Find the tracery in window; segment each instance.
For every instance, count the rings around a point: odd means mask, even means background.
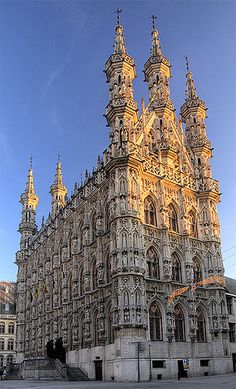
[[[174,253],[171,255],[172,261],[172,277],[173,281],[181,282],[182,281],[181,268],[181,263],[179,258],[176,253]]]
[[[198,308],[196,313],[197,315],[197,341],[200,342],[206,342],[206,329],[205,316],[202,309],[200,308]]]
[[[14,340],[12,339],[8,339],[7,349],[11,351],[14,349]]]
[[[175,307],[174,311],[175,321],[175,331],[174,329],[175,337],[175,341],[177,342],[181,342],[185,341],[185,327],[183,310],[179,304],[178,303]]]
[[[150,307],[149,312],[149,319],[150,335],[150,339],[153,340],[162,340],[162,318],[160,310],[158,304],[155,302],[153,302]]]
[[[150,224],[156,226],[157,226],[156,217],[156,212],[154,204],[150,196],[148,196],[144,201],[144,221],[146,224]]]
[[[8,333],[10,334],[14,334],[14,331],[15,327],[14,323],[9,323],[8,328]]]
[[[175,232],[179,232],[178,225],[178,220],[177,213],[173,205],[171,203],[168,208],[168,214],[169,224],[169,228],[170,230]]]
[[[155,278],[159,279],[160,277],[159,263],[159,259],[155,250],[153,247],[150,247],[147,252],[146,256],[147,256],[148,274],[149,277],[151,278]]]

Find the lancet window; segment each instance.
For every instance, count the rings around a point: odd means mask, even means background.
[[[156,217],[156,212],[154,204],[150,196],[148,196],[144,201],[144,221],[146,224],[150,224],[156,226],[157,226]]]
[[[197,341],[200,342],[206,342],[206,329],[205,316],[201,308],[198,308],[197,311]]]
[[[189,214],[190,231],[190,236],[198,238],[196,237],[198,237],[197,230],[197,225],[196,214],[192,211],[190,211]]]
[[[198,259],[196,258],[194,258],[193,261],[193,282],[196,283],[200,281],[201,281],[202,277],[201,267]]]
[[[0,333],[5,333],[5,323],[0,323]]]
[[[185,326],[183,310],[179,304],[177,304],[174,310],[175,320],[175,332],[174,330],[175,336],[175,341],[177,342],[181,342],[185,341]]]
[[[154,278],[159,279],[160,277],[159,263],[159,259],[155,250],[152,246],[151,248],[148,249],[147,254],[148,275],[150,278]]]
[[[150,307],[149,312],[149,317],[150,335],[150,339],[153,340],[162,340],[162,318],[160,310],[158,304],[155,302],[153,302]]]
[[[169,228],[170,230],[175,232],[179,232],[178,224],[178,220],[177,213],[173,205],[171,203],[168,208],[168,214],[169,224]]]
[[[176,253],[174,253],[171,255],[172,261],[172,277],[173,281],[180,282],[182,281],[181,269],[181,265],[180,260]]]

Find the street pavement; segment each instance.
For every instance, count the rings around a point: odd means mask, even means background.
[[[217,375],[205,377],[189,378],[182,378],[180,381],[176,380],[169,380],[134,383],[122,383],[98,381],[89,381],[85,382],[73,381],[27,381],[23,380],[7,381],[0,381],[0,389],[50,389],[56,389],[60,388],[71,389],[143,389],[236,389],[236,374],[230,374],[226,375]]]

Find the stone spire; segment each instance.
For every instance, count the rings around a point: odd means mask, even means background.
[[[163,55],[161,50],[159,38],[158,31],[155,26],[155,21],[156,17],[152,15],[152,30],[151,34],[152,38],[151,45],[151,54],[144,66],[144,73],[145,79],[148,83],[149,95],[149,100],[153,102],[152,104],[152,108],[155,109],[157,114],[159,113],[161,117],[165,113],[173,118],[174,106],[170,99],[169,79],[171,75],[170,68],[171,68],[170,61]]]
[[[110,130],[110,141],[112,145],[112,154],[115,153],[118,148],[124,147],[129,137],[129,132],[132,126],[138,121],[137,108],[137,104],[134,98],[134,94],[132,82],[136,75],[134,60],[131,56],[128,55],[124,41],[123,28],[120,22],[120,15],[121,9],[116,11],[117,15],[117,25],[115,29],[115,38],[114,53],[110,56],[105,65],[105,71],[109,85],[109,102],[106,108],[105,114]]]
[[[50,188],[50,192],[52,196],[52,218],[53,218],[57,215],[61,208],[63,208],[65,204],[65,197],[67,193],[67,189],[63,183],[62,176],[62,168],[60,159],[59,155],[58,159],[54,183],[52,184]]]
[[[38,204],[38,197],[35,193],[34,188],[34,182],[32,166],[32,159],[31,157],[27,181],[25,190],[20,197],[20,201],[22,205],[22,218],[21,222],[19,226],[19,232],[21,233],[21,237],[20,248],[24,249],[28,248],[33,236],[37,232],[36,217],[36,208]]]
[[[189,65],[187,56],[186,58],[185,56],[186,60],[186,64],[187,72],[186,76],[187,80],[186,85],[186,100],[193,100],[197,98],[196,87],[195,89],[194,81],[192,75],[192,74],[189,70]]]

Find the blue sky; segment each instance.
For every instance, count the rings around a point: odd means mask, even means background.
[[[16,275],[15,254],[19,246],[20,237],[17,229],[21,216],[21,205],[18,198],[25,188],[30,155],[33,154],[33,166],[36,192],[40,201],[37,211],[37,221],[40,226],[42,216],[50,211],[50,197],[49,190],[54,178],[58,149],[61,153],[64,181],[70,194],[76,181],[80,181],[81,173],[95,165],[98,154],[103,152],[108,143],[108,129],[103,115],[108,99],[108,87],[103,71],[105,63],[113,49],[115,20],[114,10],[119,6],[123,11],[121,17],[128,51],[135,59],[138,77],[134,82],[135,96],[140,106],[142,96],[147,100],[147,86],[143,81],[143,66],[149,55],[151,24],[149,17],[153,14],[158,16],[157,24],[163,52],[172,62],[171,94],[177,113],[184,100],[185,82],[185,65],[184,56],[188,55],[199,96],[206,102],[208,108],[207,133],[214,147],[214,156],[212,163],[214,177],[220,180],[222,199],[219,208],[223,256],[225,260],[226,275],[236,277],[236,235],[235,230],[236,204],[236,82],[235,78],[236,58],[236,1],[30,1],[1,1],[0,3],[1,31],[1,59],[0,174],[0,279],[14,280]]]

